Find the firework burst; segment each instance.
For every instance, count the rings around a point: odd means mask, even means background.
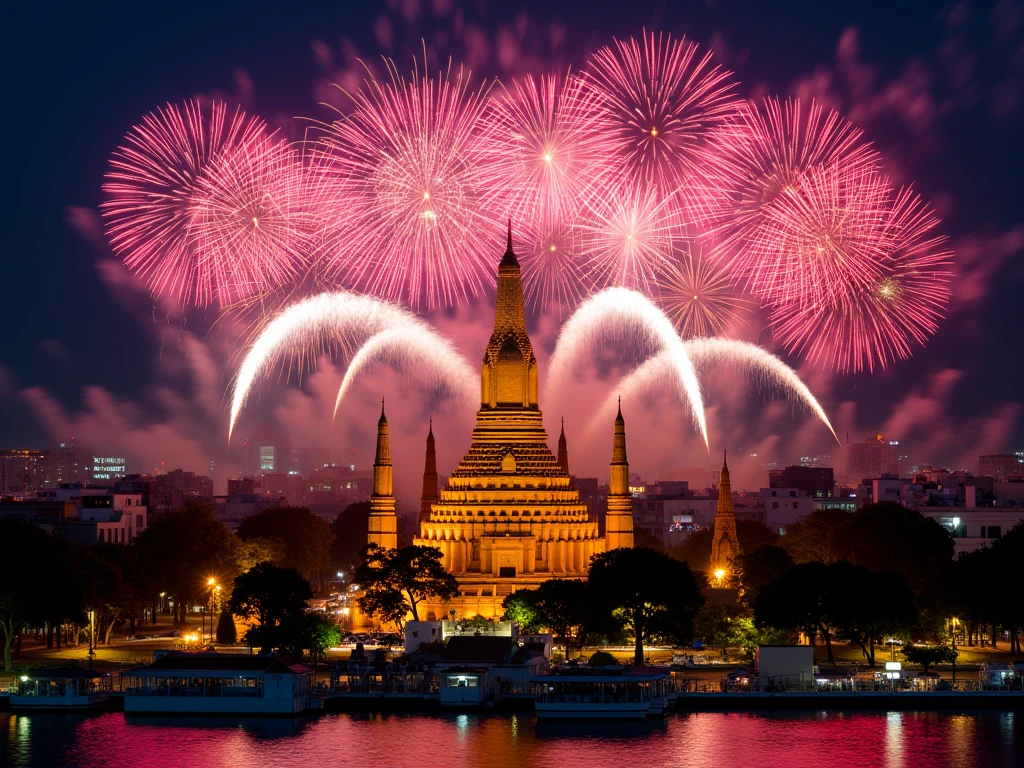
[[[728,180],[734,175],[730,153],[722,151],[719,132],[742,102],[733,94],[734,86],[731,73],[714,64],[711,51],[701,51],[695,43],[654,32],[605,46],[593,56],[584,74],[584,83],[595,91],[600,106],[596,127],[612,142],[617,152],[610,158],[613,174],[606,174],[603,188],[623,182],[656,186],[664,197],[674,197],[689,222],[706,220],[719,204],[720,190],[729,186]]]
[[[656,292],[658,274],[670,257],[678,231],[679,219],[670,199],[659,195],[655,188],[624,185],[610,189],[606,193],[589,200],[574,227],[580,248],[586,259],[583,269],[591,285],[601,287],[618,286],[632,288],[653,296]]]
[[[433,79],[414,70],[411,80],[404,79],[388,60],[389,81],[379,82],[369,76],[362,89],[353,95],[354,112],[331,123],[313,151],[312,172],[315,176],[316,198],[325,225],[320,244],[328,265],[328,273],[344,284],[388,299],[403,300],[412,307],[450,305],[475,294],[491,277],[491,264],[486,257],[495,229],[480,209],[479,120],[487,104],[487,87],[471,91],[469,72],[449,70]]]
[[[492,98],[484,119],[482,150],[479,160],[484,178],[483,191],[484,207],[502,219],[509,215],[520,226],[545,232],[573,219],[609,151],[608,143],[595,127],[596,99],[575,77],[542,76],[538,79],[527,76],[514,82],[513,87]]]
[[[300,267],[285,232],[293,225],[283,223],[292,212],[295,177],[278,173],[291,159],[290,150],[267,134],[265,123],[216,101],[207,109],[197,102],[187,102],[180,106],[168,105],[145,116],[126,136],[123,145],[115,151],[103,190],[109,195],[102,207],[111,244],[129,268],[145,280],[153,292],[201,306],[216,302],[222,306],[272,287],[276,280]],[[264,231],[257,231],[250,218],[274,210]]]
[[[789,278],[799,265],[792,260],[792,226],[807,228],[807,213],[821,222],[828,214],[814,211],[814,206],[863,201],[863,194],[877,176],[878,154],[864,141],[862,132],[833,112],[826,112],[813,102],[803,106],[799,100],[766,99],[760,107],[751,103],[739,111],[725,132],[739,172],[735,177],[735,184],[709,232],[715,242],[715,255],[729,263],[731,272],[755,294],[769,301],[784,299],[787,292],[794,288]],[[803,200],[800,191],[809,183],[809,200]],[[831,189],[827,193],[821,186],[825,173]],[[797,214],[796,220],[787,223],[787,215]]]
[[[948,285],[952,254],[945,246],[945,239],[934,232],[939,222],[930,209],[906,188],[894,196],[886,213],[884,232],[891,245],[891,253],[879,261],[872,279],[836,296],[834,300],[817,307],[799,303],[781,305],[771,313],[776,337],[788,351],[803,355],[812,362],[845,373],[886,367],[889,362],[908,358],[916,345],[923,346],[936,331],[950,296]]]
[[[579,245],[570,225],[555,222],[549,228],[538,231],[527,231],[523,233],[524,244],[518,254],[522,269],[525,297],[529,304],[542,312],[554,310],[561,318],[563,310],[572,310],[589,292],[588,276],[584,269]]]
[[[748,301],[735,291],[727,274],[719,269],[708,259],[696,257],[688,249],[677,258],[667,261],[657,277],[658,289],[661,305],[683,337],[693,338],[714,336],[723,333],[737,318],[742,310],[748,306]]]

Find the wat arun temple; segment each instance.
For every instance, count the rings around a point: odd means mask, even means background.
[[[432,430],[428,436],[419,524],[413,544],[439,548],[445,567],[458,580],[458,596],[444,604],[424,604],[426,619],[439,620],[454,610],[457,616],[500,618],[503,598],[519,589],[532,589],[552,578],[584,578],[592,556],[619,547],[633,547],[633,524],[624,421],[620,411],[615,420],[605,533],[600,535],[598,521],[590,517],[570,474],[564,432],[560,438],[557,458],[550,449],[538,401],[538,365],[526,328],[520,266],[512,247],[510,228],[507,248],[498,267],[494,328],[482,359],[479,409],[469,451],[448,478],[445,488],[438,490]],[[397,525],[387,421],[382,410],[378,430],[368,542],[386,548],[397,547]]]

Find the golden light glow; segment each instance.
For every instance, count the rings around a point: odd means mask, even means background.
[[[424,201],[428,201],[430,199],[430,195],[429,191],[424,191],[423,195],[423,199]]]
[[[725,569],[718,569],[714,571],[715,578],[720,581],[724,578],[725,574]]]
[[[259,226],[258,218],[254,216],[253,218],[252,216],[252,221],[254,225],[258,230]]]
[[[658,133],[657,129],[653,127],[652,128],[650,132],[650,133],[652,137],[657,137]]]
[[[556,247],[553,243],[550,247],[550,251],[552,252],[556,251]]]
[[[547,162],[551,162],[552,158],[552,157],[551,153],[546,153],[544,156],[544,160]]]
[[[207,582],[208,586],[212,586],[216,584],[216,582],[215,578],[211,577],[207,579]]]

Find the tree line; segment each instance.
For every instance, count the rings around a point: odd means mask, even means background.
[[[0,640],[3,644],[5,670],[11,670],[12,652],[17,653],[26,630],[42,635],[49,648],[88,642],[89,615],[93,616],[92,629],[97,645],[108,644],[115,629],[140,634],[145,624],[156,625],[167,608],[172,626],[183,627],[186,614],[197,606],[211,606],[210,578],[222,587],[216,602],[224,608],[235,605],[236,579],[265,571],[269,565],[290,575],[270,574],[276,579],[302,579],[312,596],[312,585],[322,588],[325,573],[355,565],[366,535],[369,503],[353,504],[329,523],[301,507],[273,507],[243,520],[235,534],[216,516],[212,504],[191,503],[155,521],[129,545],[99,543],[93,546],[75,545],[33,524],[15,519],[0,520],[0,539],[5,545],[5,556],[0,559]],[[235,614],[260,627],[268,614],[239,603]],[[230,616],[220,616],[218,634],[227,639],[235,629]],[[295,622],[285,621],[293,651],[298,638]],[[269,647],[258,630],[252,639],[255,646]],[[279,627],[281,615],[272,617]]]

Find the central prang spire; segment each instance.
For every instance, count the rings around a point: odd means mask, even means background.
[[[498,266],[494,327],[482,363],[481,388],[481,409],[537,409],[537,364],[526,328],[520,265],[513,250],[510,218],[508,230],[507,248]]]

